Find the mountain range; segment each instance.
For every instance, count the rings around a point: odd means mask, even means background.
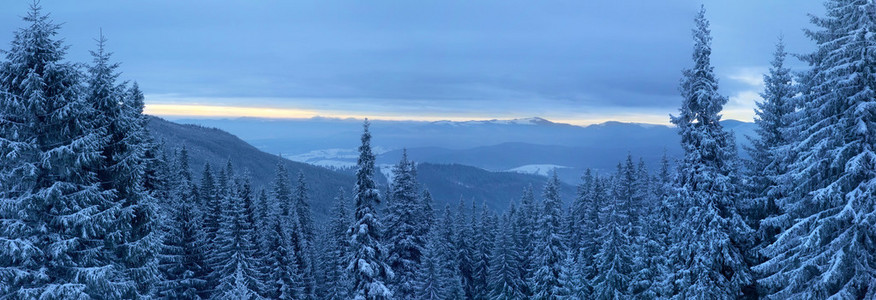
[[[671,126],[650,124],[612,122],[583,126],[552,122],[541,117],[521,119],[453,122],[455,121],[372,121],[373,144],[378,156],[377,162],[385,172],[400,158],[402,150],[406,148],[410,158],[417,162],[466,165],[497,172],[502,171],[545,175],[556,169],[562,181],[575,185],[587,167],[604,174],[613,172],[617,163],[625,159],[628,154],[643,159],[650,170],[656,170],[661,157],[665,153],[671,158],[680,156],[679,138],[675,128]],[[263,151],[281,155],[292,160],[334,169],[348,168],[354,166],[357,156],[356,149],[362,124],[362,120],[325,118],[295,119],[236,118],[232,119],[182,119],[177,122],[220,128],[236,135]],[[753,123],[725,119],[722,123],[726,129],[735,133],[740,155],[745,156],[746,152],[740,150],[749,143],[745,136],[753,134]]]
[[[223,130],[199,125],[174,123],[157,117],[149,117],[148,128],[156,141],[160,142],[168,153],[185,146],[189,153],[193,174],[199,181],[205,164],[211,164],[214,168],[223,167],[229,160],[237,172],[245,172],[251,175],[255,188],[269,188],[274,178],[277,163],[283,163],[294,179],[298,172],[303,173],[309,185],[313,212],[318,215],[327,215],[339,188],[346,190],[348,202],[351,196],[349,192],[354,186],[353,168],[330,168],[290,160],[260,150],[234,135]],[[505,209],[511,202],[519,199],[524,188],[529,186],[534,187],[537,196],[547,180],[542,176],[509,172],[494,172],[475,167],[455,164],[418,163],[417,168],[417,177],[423,187],[429,189],[434,199],[436,208],[442,208],[446,205],[456,205],[461,198],[468,203],[475,201],[479,207],[482,203],[498,211]],[[387,177],[391,175],[389,164],[385,164],[375,177],[385,191],[387,184]],[[568,184],[561,184],[561,195],[565,201],[571,201],[575,194],[575,186]],[[358,143],[358,136],[352,136],[353,141]]]

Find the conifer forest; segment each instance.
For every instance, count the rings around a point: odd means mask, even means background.
[[[95,36],[90,61],[70,61],[68,43],[90,42],[66,39],[58,33],[67,20],[55,20],[46,6],[35,2],[27,12],[2,10],[2,14],[22,14],[18,28],[1,28],[15,33],[0,57],[0,299],[635,299],[876,299],[876,3],[872,0],[825,0],[826,13],[813,17],[806,34],[814,51],[792,55],[781,38],[776,42],[754,117],[754,130],[744,148],[720,122],[728,97],[721,94],[712,60],[712,34],[706,6],[689,19],[691,50],[687,68],[678,74],[677,111],[668,117],[680,141],[681,156],[665,154],[656,162],[629,154],[609,172],[588,169],[579,176],[574,197],[563,197],[556,169],[548,175],[544,185],[526,186],[500,210],[465,194],[449,203],[434,201],[430,187],[418,181],[418,165],[405,150],[382,185],[376,178],[383,175],[375,160],[381,152],[372,145],[373,120],[360,121],[356,164],[349,172],[355,182],[334,187],[334,197],[314,197],[313,186],[321,181],[280,161],[270,171],[236,168],[238,161],[193,165],[189,146],[168,146],[147,128],[146,99],[136,81],[120,78],[125,65],[113,58],[113,36]],[[793,72],[785,62],[794,57],[806,62],[807,69]],[[253,171],[268,171],[274,178],[263,182],[253,179]],[[315,213],[317,202],[331,207],[327,213]]]

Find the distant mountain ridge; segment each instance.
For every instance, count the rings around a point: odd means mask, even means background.
[[[401,149],[407,148],[412,159],[420,162],[469,165],[493,171],[531,172],[536,175],[548,172],[535,166],[555,165],[563,181],[572,184],[577,183],[585,168],[591,168],[604,174],[613,172],[617,163],[625,158],[627,154],[644,158],[650,170],[655,170],[664,151],[671,157],[680,156],[679,138],[675,127],[656,124],[627,123],[614,121],[586,126],[557,123],[541,118],[529,118],[505,120],[419,122],[411,121],[372,121],[373,144],[378,152],[378,163],[385,166],[396,162],[400,157]],[[281,153],[286,157],[297,161],[334,168],[350,167],[355,164],[356,148],[362,120],[320,118],[293,120],[242,118],[238,119],[218,119],[180,120],[224,128],[235,133],[262,150],[271,153]],[[748,143],[746,135],[753,135],[754,124],[735,120],[726,120],[722,122],[726,130],[734,131],[743,158],[748,154],[740,148]]]
[[[292,161],[260,150],[237,137],[220,129],[197,125],[175,123],[156,117],[149,117],[148,128],[155,139],[164,144],[166,151],[173,151],[185,146],[189,152],[191,168],[195,177],[199,180],[205,163],[210,163],[215,168],[223,167],[229,159],[237,172],[248,171],[256,188],[269,188],[274,176],[277,162],[283,163],[293,177],[300,171],[306,175],[311,192],[311,203],[314,213],[319,216],[327,215],[339,188],[350,191],[354,184],[353,169],[333,170],[305,163]],[[455,205],[461,198],[467,202],[475,201],[479,205],[484,202],[488,207],[501,211],[513,201],[518,201],[524,187],[531,186],[535,189],[537,194],[546,182],[545,177],[508,172],[492,172],[476,167],[453,164],[418,163],[418,178],[423,187],[428,188],[432,194],[437,208],[449,204]],[[381,165],[381,171],[374,175],[384,191],[387,185],[385,174],[396,160]],[[575,187],[564,183],[561,187],[561,194],[565,201],[571,201],[574,196]]]

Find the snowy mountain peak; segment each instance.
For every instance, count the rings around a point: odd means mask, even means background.
[[[539,117],[531,117],[529,118],[503,119],[480,120],[464,121],[436,121],[431,124],[438,125],[448,125],[452,126],[467,125],[483,125],[487,124],[502,125],[550,125],[557,124],[546,119]]]

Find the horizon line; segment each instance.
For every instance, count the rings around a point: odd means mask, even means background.
[[[506,115],[502,116],[434,116],[430,115],[420,116],[404,116],[389,114],[369,114],[342,112],[322,112],[310,110],[269,107],[255,107],[220,105],[181,104],[145,104],[144,114],[170,119],[239,119],[248,118],[272,120],[301,120],[318,119],[359,120],[413,122],[468,122],[505,121],[535,119],[542,119],[555,124],[561,124],[584,127],[612,122],[665,126],[675,126],[669,122],[668,115],[661,117],[643,114],[633,115],[618,115],[614,117],[566,119],[537,116]],[[732,120],[749,123],[751,122],[729,118],[722,121]],[[665,122],[654,121],[662,118]]]

